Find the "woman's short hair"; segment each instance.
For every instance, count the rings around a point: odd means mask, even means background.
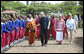
[[[73,15],[70,13],[69,13],[68,17],[69,15],[69,17]]]
[[[44,14],[44,12],[40,12],[40,14]]]

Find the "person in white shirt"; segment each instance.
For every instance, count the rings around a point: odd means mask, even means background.
[[[29,14],[28,18],[27,16],[27,21],[31,22],[33,19],[31,14]]]
[[[73,30],[76,32],[75,30],[76,28],[74,19],[72,19],[72,14],[69,14],[69,18],[66,22],[66,24],[68,35],[68,39],[71,45],[72,37]]]
[[[76,30],[78,27],[78,18],[76,14],[74,17],[74,19],[76,26]]]

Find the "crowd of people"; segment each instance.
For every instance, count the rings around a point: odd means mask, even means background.
[[[32,46],[30,45],[35,45],[35,38],[39,39],[40,38],[42,45],[42,46],[47,45],[48,41],[51,37],[51,39],[56,39],[56,43],[59,44],[61,44],[65,36],[66,38],[67,36],[67,40],[68,38],[70,45],[71,43],[73,30],[74,31],[76,32],[77,27],[78,29],[78,24],[80,27],[81,19],[81,18],[78,13],[78,17],[77,15],[74,15],[74,18],[71,13],[69,13],[65,15],[61,14],[58,16],[59,15],[54,15],[50,16],[46,14],[43,13],[45,12],[42,12],[38,15],[33,16],[30,14],[28,14],[27,17],[26,17],[22,15],[18,15],[14,14],[15,15],[9,15],[7,18],[3,19],[5,18],[1,17],[1,49],[4,50],[2,49],[7,49],[11,47],[12,45],[13,47],[15,43],[20,41],[24,39],[26,38],[24,37],[28,37],[29,45]]]
[[[14,46],[14,43],[18,42],[18,41],[23,40],[24,36],[25,32],[24,34],[25,30],[24,32],[25,25],[26,19],[25,21],[26,17],[23,17],[21,14],[20,16],[16,15],[10,15],[6,18],[1,17],[1,45],[2,51],[4,49],[8,49],[9,47]],[[14,41],[15,41],[16,42],[14,42]]]

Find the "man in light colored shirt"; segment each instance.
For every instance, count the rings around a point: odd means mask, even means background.
[[[76,32],[75,30],[76,28],[74,19],[72,19],[72,15],[70,14],[69,13],[69,18],[66,22],[66,24],[68,35],[68,39],[71,45],[72,35],[73,30]]]
[[[78,28],[78,18],[76,14],[74,17],[75,25],[76,23],[76,28]]]
[[[68,19],[66,23],[67,29],[71,29],[75,30],[76,29],[75,26],[76,28],[75,23],[74,19]]]

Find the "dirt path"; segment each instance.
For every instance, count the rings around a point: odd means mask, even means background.
[[[66,39],[64,39],[63,43],[61,45],[57,45],[55,40],[50,40],[48,41],[48,45],[46,46],[41,46],[41,42],[36,40],[35,42],[35,46],[29,47],[28,42],[29,41],[25,40],[24,41],[17,44],[13,47],[11,48],[7,51],[4,53],[82,53],[83,51],[83,29],[77,29],[77,33],[73,33],[73,39],[72,44],[68,44],[68,40]]]

